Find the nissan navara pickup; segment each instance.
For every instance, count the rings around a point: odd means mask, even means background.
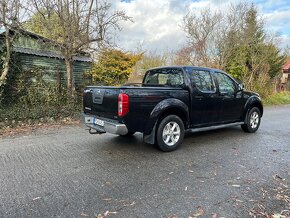
[[[160,150],[165,151],[172,151],[178,148],[184,139],[184,134],[186,130],[195,132],[240,125],[243,131],[250,133],[254,133],[258,130],[263,112],[263,106],[259,95],[253,92],[245,91],[243,85],[229,75],[220,70],[211,68],[188,66],[170,66],[151,69],[146,72],[141,84],[127,84],[123,86],[116,87],[106,86],[89,86],[85,88],[83,95],[83,119],[91,134],[95,134],[110,133],[123,136],[130,136],[137,132],[143,133],[143,138],[144,142],[157,145]]]

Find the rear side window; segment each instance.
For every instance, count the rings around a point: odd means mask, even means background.
[[[144,78],[144,83],[150,85],[150,84],[155,85],[174,86],[179,86],[183,84],[184,84],[183,72],[181,69],[175,68],[166,68],[164,69],[160,69],[150,70],[146,75],[145,80]]]
[[[215,91],[215,89],[213,81],[209,71],[201,70],[193,70],[191,75],[191,79],[193,83],[194,82],[198,90],[205,92],[210,91]]]

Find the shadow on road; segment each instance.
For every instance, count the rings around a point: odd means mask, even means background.
[[[109,150],[113,152],[120,151],[124,152],[128,151],[128,153],[132,153],[136,152],[137,154],[141,152],[142,153],[165,153],[158,150],[158,148],[154,145],[147,144],[143,142],[143,134],[137,133],[130,137],[114,136],[116,135],[106,134],[102,135],[102,143],[97,142],[96,153],[101,149]],[[250,135],[245,133],[238,127],[232,127],[228,128],[195,133],[191,133],[189,130],[185,134],[184,142],[183,142],[178,150],[182,151],[184,148],[194,150],[194,147],[198,147],[202,146],[207,147],[207,146],[211,147],[213,143],[221,142],[225,139],[231,140],[235,141],[236,138],[246,137]],[[232,146],[229,147],[232,148]]]

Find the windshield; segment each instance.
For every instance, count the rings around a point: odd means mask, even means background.
[[[150,70],[146,75],[144,79],[144,84],[158,85],[171,86],[180,86],[183,84],[184,84],[183,72],[181,69],[175,68],[166,68],[162,69],[158,69]]]

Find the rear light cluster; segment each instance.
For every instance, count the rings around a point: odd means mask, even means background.
[[[129,96],[126,94],[120,93],[118,97],[118,116],[122,117],[126,115],[129,111]]]

